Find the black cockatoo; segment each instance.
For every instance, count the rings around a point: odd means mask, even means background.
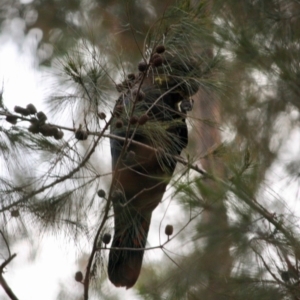
[[[144,253],[141,249],[145,248],[153,210],[157,207],[162,198],[176,166],[175,155],[180,155],[182,149],[186,147],[188,139],[188,132],[185,120],[185,114],[187,110],[191,109],[189,97],[197,91],[198,87],[197,82],[192,75],[197,66],[190,58],[183,61],[170,54],[165,54],[158,63],[153,62],[158,56],[153,56],[149,64],[142,65],[138,68],[142,71],[137,75],[130,75],[125,85],[126,89],[117,101],[114,111],[115,116],[110,133],[127,139],[127,143],[111,138],[111,146],[112,164],[114,175],[112,199],[114,212],[114,237],[111,247],[120,249],[111,249],[109,254],[108,275],[111,282],[116,286],[130,288],[136,283],[140,273]],[[150,146],[146,148],[134,143],[134,141]],[[118,250],[124,248],[127,250]]]

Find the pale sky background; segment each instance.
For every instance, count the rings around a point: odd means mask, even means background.
[[[60,283],[81,294],[83,289],[74,279],[74,275],[77,270],[77,263],[81,253],[79,247],[68,247],[63,239],[58,237],[48,237],[33,241],[39,245],[39,249],[35,262],[29,259],[32,254],[27,244],[21,243],[17,244],[11,249],[12,253],[17,253],[17,257],[9,264],[5,277],[9,284],[20,300],[33,300],[38,299],[51,300],[56,299]],[[3,27],[0,36],[0,83],[4,88],[4,98],[6,106],[11,110],[16,105],[25,106],[29,103],[35,104],[40,110],[43,106],[42,102],[50,91],[48,86],[51,79],[49,73],[37,69],[38,63],[33,55],[42,36],[40,30],[32,30],[26,37],[23,32],[21,21],[16,19],[13,23]],[[299,216],[299,186],[297,182],[289,182],[288,177],[283,171],[280,163],[271,168],[267,180],[272,183],[272,194],[278,194],[288,205],[290,210]],[[282,148],[280,158],[284,161],[288,161],[295,157],[300,157],[300,131],[296,129],[287,133],[288,137],[286,144]],[[149,236],[150,246],[159,245],[157,232],[164,212],[168,204],[167,200],[155,211]],[[132,290],[127,291],[114,288],[107,279],[107,284],[103,288],[118,292],[122,299],[138,299]],[[167,224],[172,216],[180,220],[180,209],[175,206],[169,209],[163,224]],[[145,262],[153,259],[157,260],[163,257],[161,249],[145,253]],[[7,299],[6,295],[0,286],[0,299]],[[295,119],[299,117],[297,112],[292,112],[288,118]],[[166,238],[162,235],[162,239]]]

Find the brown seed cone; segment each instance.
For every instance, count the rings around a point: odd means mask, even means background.
[[[75,133],[75,138],[79,140],[86,140],[88,138],[88,134],[87,132],[80,129],[78,129]]]
[[[32,124],[28,127],[28,131],[34,134],[36,134],[40,132],[40,130],[38,124]]]
[[[99,189],[101,190],[98,190],[97,194],[100,198],[104,198],[106,195],[105,191],[103,189]]]
[[[107,233],[105,233],[102,238],[103,243],[106,245],[110,243],[111,239],[111,234]]]
[[[52,136],[54,137],[58,134],[59,130],[57,127],[53,126],[52,127]]]
[[[123,126],[124,125],[122,120],[117,120],[115,124],[116,128],[122,128]]]
[[[59,129],[55,135],[54,133],[54,138],[57,140],[59,140],[63,138],[64,134],[64,132],[60,130]]]
[[[39,127],[39,132],[46,137],[53,136],[55,132],[57,129],[55,127],[48,124],[45,124]],[[33,125],[32,123],[31,127]]]
[[[132,116],[129,121],[131,125],[133,125],[137,124],[137,123],[139,119],[137,116]]]
[[[26,108],[21,107],[19,106],[15,106],[14,109],[15,112],[20,114],[24,116],[26,116],[30,115],[30,111]]]
[[[6,121],[14,125],[17,124],[18,117],[10,115],[8,116],[6,116]]]
[[[161,55],[157,53],[154,53],[151,57],[151,62],[152,62],[156,59],[161,57]]]
[[[104,112],[100,112],[99,114],[98,112],[98,117],[102,120],[106,119],[106,114]]]
[[[36,114],[37,112],[36,107],[32,104],[28,104],[26,107],[26,108],[30,113],[31,114]]]
[[[83,278],[83,275],[81,271],[79,271],[75,273],[75,280],[78,282],[82,282]]]
[[[159,45],[156,47],[156,51],[155,49],[156,53],[162,54],[161,53],[165,52],[165,46],[163,45]]]
[[[282,271],[281,274],[280,274],[283,281],[287,282],[291,279],[290,278],[289,272],[285,271]]]
[[[34,118],[30,118],[30,123],[33,124],[38,124],[39,122],[39,120],[37,118],[33,117]]]
[[[139,125],[143,125],[149,120],[149,116],[146,114],[145,114],[141,116],[138,121]]]
[[[171,225],[166,225],[165,229],[165,233],[168,237],[169,236],[173,234],[173,226]]]
[[[41,111],[37,113],[37,117],[40,122],[43,123],[47,120],[47,117],[44,112]]]
[[[160,55],[160,57],[155,57],[157,58],[153,59],[152,64],[154,67],[160,67],[163,63],[163,59]]]
[[[11,216],[14,217],[19,217],[20,215],[19,210],[16,209],[11,211]]]
[[[139,63],[138,66],[138,70],[141,72],[145,72],[147,70],[148,66],[146,62],[143,61]]]

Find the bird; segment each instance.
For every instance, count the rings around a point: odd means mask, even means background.
[[[189,97],[186,93],[190,85],[186,80],[179,81],[177,72],[175,81],[170,71],[166,77],[166,72],[165,68],[170,66],[173,61],[169,58],[165,66],[151,67],[151,61],[146,69],[135,76],[131,75],[132,81],[128,86],[127,90],[122,93],[116,102],[114,109],[114,119],[110,129],[112,134],[124,139],[110,139],[113,172],[112,203],[114,214],[114,235],[109,255],[108,266],[108,276],[111,282],[117,287],[131,288],[136,282],[140,273],[153,211],[160,203],[176,167],[176,158],[188,144],[188,130],[186,122],[186,111],[191,109]],[[196,65],[192,64],[189,69],[186,62],[184,68],[186,74],[191,72]],[[194,86],[193,94],[197,90]],[[176,66],[182,66],[176,62]]]

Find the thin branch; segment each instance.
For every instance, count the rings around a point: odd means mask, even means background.
[[[121,251],[125,250],[132,251],[137,251],[137,252],[141,251],[145,251],[157,249],[163,249],[165,245],[171,241],[171,240],[172,239],[168,240],[161,245],[151,247],[141,248],[122,247],[99,247],[95,250],[112,250]]]
[[[141,191],[136,194],[130,199],[125,203],[124,204],[120,203],[120,206],[124,208],[125,207],[130,203],[136,199],[137,197],[146,192],[148,192],[156,188],[165,182],[160,182],[150,188],[145,188],[141,190]],[[130,169],[132,168],[127,167]]]
[[[170,238],[162,244],[157,246],[142,248],[121,247],[97,247],[96,250],[115,250],[120,251],[124,250],[133,251],[144,251],[158,249],[164,249],[164,246],[169,243],[174,239],[196,218],[203,212],[201,211],[193,217],[191,217],[183,227],[176,233]]]
[[[281,222],[276,220],[270,212],[262,206],[254,199],[245,192],[239,189],[232,184],[232,182],[227,182],[219,178],[208,173],[204,170],[200,168],[196,165],[190,163],[180,156],[174,156],[170,154],[166,153],[165,155],[174,158],[178,162],[197,172],[206,178],[210,179],[224,186],[228,190],[232,191],[234,193],[239,197],[249,206],[261,215],[277,228],[289,241],[291,245],[294,245],[295,253],[297,259],[300,259],[300,243],[284,226]],[[94,150],[95,145],[80,165],[68,174],[64,176],[52,183],[36,191],[31,193],[27,196],[1,209],[0,212],[2,212],[20,203],[25,201],[29,198],[37,194],[42,192],[47,189],[66,179],[72,177],[87,161],[91,155]],[[107,123],[101,132],[89,132],[90,135],[95,135],[101,137],[106,137],[122,141],[126,141],[126,138],[121,137],[111,134],[103,134],[108,127],[111,122],[112,118]],[[130,143],[143,147],[146,149],[150,149],[156,152],[158,151],[157,149],[145,144],[138,142],[134,140],[130,140]],[[75,129],[56,125],[58,128],[70,131],[75,131]],[[28,121],[30,119],[18,116],[20,119]],[[6,115],[6,112],[1,114]]]
[[[84,300],[88,300],[89,287],[90,279],[90,275],[92,264],[94,257],[95,254],[97,250],[97,246],[99,237],[102,230],[108,218],[108,215],[111,201],[111,197],[108,197],[108,201],[106,203],[104,215],[102,219],[102,221],[97,231],[94,241],[92,249],[87,266],[86,271],[86,272],[83,284],[84,286]]]
[[[70,172],[51,183],[42,187],[39,189],[30,193],[26,196],[12,203],[11,204],[1,208],[0,211],[1,212],[8,210],[16,205],[26,201],[36,195],[52,187],[61,182],[65,181],[65,180],[70,178],[82,168],[88,161],[95,150],[99,142],[105,131],[109,126],[112,120],[112,117],[106,124],[105,126],[99,134],[98,137],[94,143],[92,147],[80,164]]]
[[[9,245],[7,240],[3,232],[1,231],[3,230],[0,230],[0,234],[1,234],[6,245],[8,251],[9,257],[11,257],[11,253]]]
[[[12,260],[13,259],[15,258],[17,254],[14,254],[11,256],[0,265],[0,273],[2,274],[4,269]]]
[[[169,256],[166,252],[166,250],[165,252],[163,248],[164,255],[165,254],[179,269],[183,269]]]
[[[168,153],[164,153],[166,156],[174,159],[178,162],[184,165],[189,167],[190,169],[194,170],[204,176],[212,178],[208,173],[199,167],[200,166],[190,164],[190,163],[180,156],[176,155],[172,155]],[[159,150],[146,144],[133,140],[130,142],[135,145],[140,146],[146,149],[151,150],[155,152],[159,152]],[[108,137],[109,138],[118,140],[123,141],[125,141],[125,138],[111,134],[103,134],[104,137]]]
[[[0,265],[0,284],[3,288],[6,293],[10,299],[14,300],[18,300],[18,299],[9,286],[5,280],[3,276],[3,271],[6,266],[16,257],[16,254],[14,254],[12,255]]]

